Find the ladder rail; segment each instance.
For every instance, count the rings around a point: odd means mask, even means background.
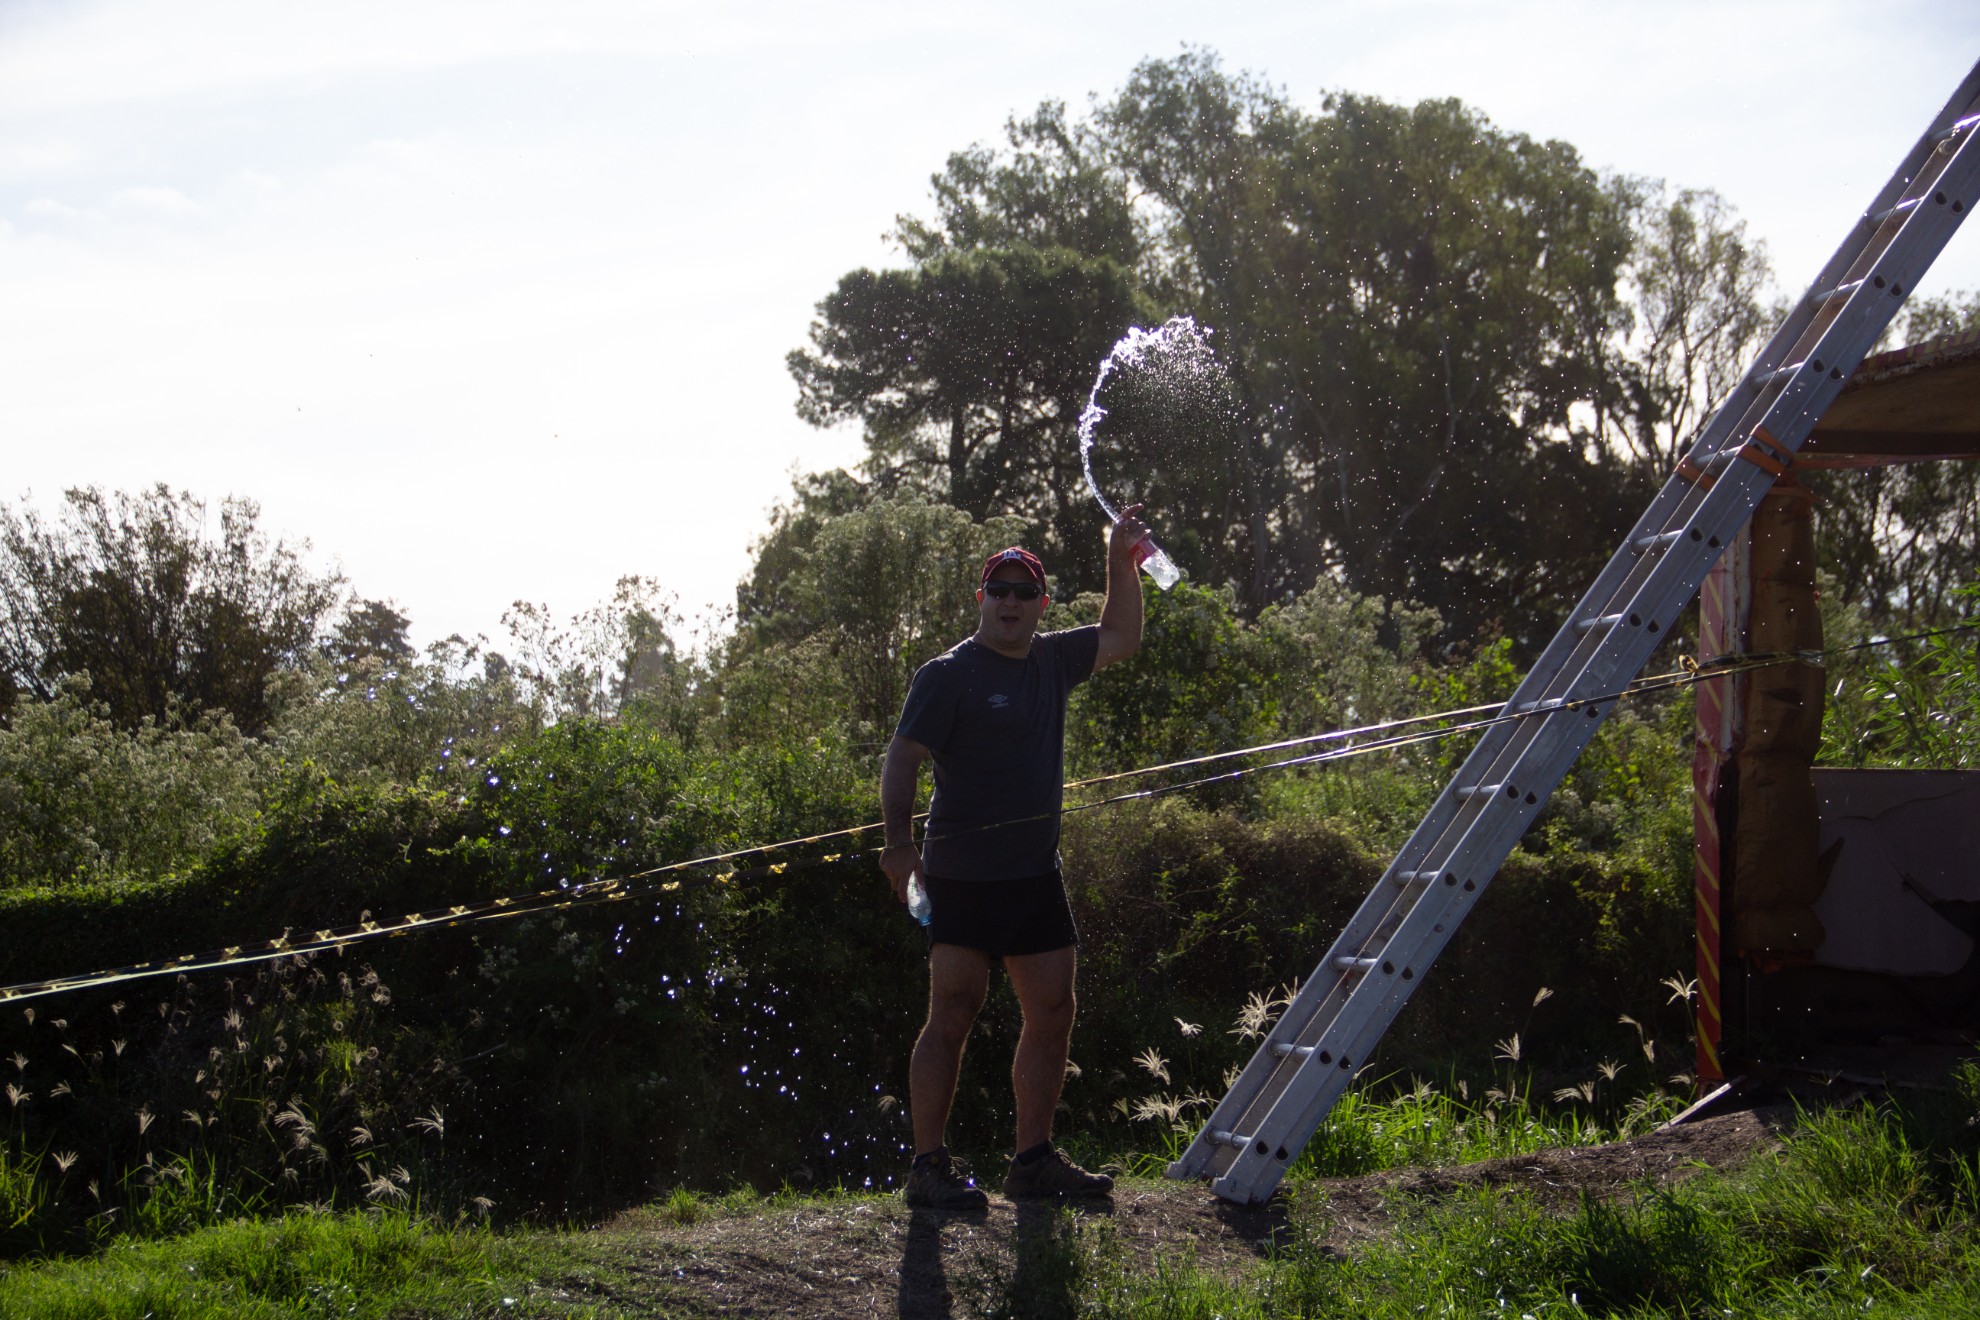
[[[1498,863],[1494,860],[1489,868],[1476,875],[1447,874],[1454,883],[1433,885],[1405,916],[1388,946],[1396,953],[1357,977],[1342,1011],[1313,1042],[1317,1051],[1301,1058],[1275,1093],[1261,1098],[1236,1125],[1255,1137],[1245,1151],[1233,1151],[1211,1186],[1222,1197],[1249,1202],[1275,1187],[1287,1163],[1305,1144],[1375,1042],[1381,1036],[1487,886]],[[1551,757],[1552,764],[1537,769],[1534,793],[1495,799],[1493,805],[1471,815],[1453,853],[1466,850],[1503,859],[1545,803],[1546,795],[1565,773],[1599,722],[1562,713],[1541,720],[1562,722],[1573,743]],[[1301,1085],[1315,1070],[1328,1070],[1326,1083]]]
[[[1245,1112],[1260,1103],[1271,1105],[1291,1080],[1274,1051],[1281,1046],[1320,1046],[1311,1028],[1334,1019],[1357,988],[1353,976],[1340,973],[1336,959],[1357,955],[1369,946],[1385,923],[1404,919],[1416,900],[1397,876],[1411,872],[1435,871],[1443,879],[1449,850],[1439,846],[1464,814],[1479,815],[1490,804],[1465,802],[1453,789],[1466,775],[1463,770],[1446,788],[1359,907],[1274,1024],[1184,1155],[1171,1165],[1172,1176],[1188,1176],[1176,1170],[1208,1165],[1218,1159],[1217,1131],[1235,1131]],[[1499,760],[1505,748],[1519,738],[1525,721],[1490,726],[1466,759],[1466,766]]]
[[[1374,886],[1276,1020],[1264,1032],[1260,1045],[1183,1155],[1170,1166],[1170,1176],[1185,1176],[1176,1170],[1207,1166],[1218,1157],[1216,1133],[1231,1130],[1257,1102],[1273,1103],[1293,1076],[1281,1069],[1276,1047],[1314,1044],[1304,1038],[1311,1025],[1334,1019],[1353,989],[1352,979],[1337,972],[1336,959],[1358,953],[1395,909],[1399,897],[1389,876],[1399,867],[1393,862],[1387,874]]]
[[[1308,980],[1306,989],[1286,1010],[1190,1148],[1172,1169],[1180,1177],[1197,1168],[1216,1172],[1244,1157],[1221,1152],[1212,1134],[1262,1126],[1244,1119],[1261,1107],[1271,1115],[1288,1089],[1300,1086],[1297,1070],[1289,1074],[1273,1051],[1280,1046],[1310,1047],[1305,1068],[1322,1053],[1337,1070],[1337,1060],[1359,1058],[1356,1044],[1329,1034],[1328,1007],[1340,1018],[1366,983],[1338,970],[1335,959],[1365,951],[1383,921],[1402,912],[1385,946],[1408,945],[1410,936],[1401,926],[1431,898],[1428,891],[1409,909],[1408,887],[1396,881],[1401,871],[1436,871],[1448,909],[1451,889],[1472,900],[1491,876],[1459,876],[1452,866],[1458,857],[1483,849],[1498,853],[1490,868],[1495,871],[1595,731],[1604,713],[1600,699],[1616,690],[1607,674],[1626,669],[1632,675],[1661,638],[1647,632],[1638,656],[1612,656],[1628,629],[1618,626],[1601,635],[1591,631],[1576,637],[1576,648],[1590,652],[1563,692],[1549,693],[1553,677],[1536,670],[1507,703],[1502,713],[1516,713],[1530,702],[1560,701],[1548,714],[1490,728],[1440,794],[1437,802]],[[1561,728],[1576,729],[1543,769],[1531,762],[1533,744],[1545,738],[1559,743]],[[1461,911],[1419,921],[1446,938],[1469,904],[1461,900]],[[1513,787],[1513,797],[1465,798],[1466,787],[1487,784]],[[1311,1133],[1302,1120],[1292,1121],[1302,1131],[1298,1142],[1270,1141],[1270,1151],[1298,1148]],[[1337,1097],[1338,1089],[1329,1087],[1320,1113]],[[1641,565],[1628,565],[1622,575],[1641,574]],[[1380,1013],[1382,1029],[1394,1014]]]
[[[1976,133],[1971,125],[1955,138],[1946,135],[1968,119],[1980,97],[1980,64],[1975,65],[1815,279],[1810,291],[1828,291],[1855,282],[1846,297],[1814,304],[1813,292],[1798,302],[1757,355],[1753,364],[1702,424],[1682,462],[1704,466],[1718,459],[1732,435],[1747,435],[1774,403],[1797,388],[1814,388],[1809,372],[1769,380],[1786,365],[1822,361],[1824,367],[1820,405],[1825,408],[1846,381],[1845,360],[1852,369],[1902,301],[1889,290],[1908,291],[1964,216],[1955,196],[1872,225],[1873,217],[1890,211],[1908,195],[1928,196],[1955,161],[1942,147],[1953,144],[1958,155],[1969,154]],[[1705,494],[1668,481],[1631,531],[1625,546],[1669,532],[1687,507],[1702,508]],[[1891,297],[1891,307],[1852,358],[1839,345],[1821,354],[1822,336],[1879,297]],[[1600,615],[1631,568],[1618,555],[1610,560],[1569,616],[1575,619]],[[1915,269],[1891,256],[1898,238],[1922,223],[1936,244]],[[1528,676],[1554,676],[1565,666],[1578,638],[1558,633]],[[1514,701],[1538,697],[1521,691]]]
[[[1732,390],[1705,419],[1678,465],[1502,710],[1531,717],[1489,727],[1259,1046],[1169,1176],[1209,1178],[1219,1196],[1252,1202],[1267,1197],[1345,1089],[1614,705],[1612,696],[1639,672],[1770,487],[1972,205],[1980,183],[1980,68],[1978,62]]]
[[[1504,760],[1516,742],[1531,742],[1536,725],[1550,719],[1579,719],[1592,726],[1595,722],[1564,710],[1540,719],[1495,726],[1496,746],[1479,745],[1466,759],[1465,767],[1440,795],[1438,803],[1330,948],[1293,1003],[1287,1007],[1184,1156],[1171,1166],[1172,1174],[1196,1166],[1212,1169],[1240,1157],[1223,1154],[1215,1133],[1251,1130],[1244,1117],[1261,1109],[1273,1114],[1290,1087],[1296,1087],[1300,1069],[1285,1069],[1276,1049],[1311,1047],[1300,1068],[1336,1067],[1359,1056],[1332,1032],[1356,1000],[1368,998],[1369,976],[1341,969],[1336,960],[1363,955],[1385,923],[1393,926],[1382,943],[1385,949],[1408,943],[1410,923],[1483,891],[1485,877],[1459,875],[1450,866],[1451,857],[1482,828],[1505,831],[1507,851],[1526,827],[1525,814],[1544,805],[1545,795],[1521,790],[1517,798],[1462,799],[1460,789],[1472,767]],[[1414,965],[1385,971],[1406,985],[1419,975]],[[1406,869],[1420,874],[1408,884],[1397,879]],[[1509,804],[1515,815],[1509,826],[1504,820]],[[1426,870],[1434,873],[1426,885],[1419,875]],[[1561,774],[1573,758],[1562,760]]]

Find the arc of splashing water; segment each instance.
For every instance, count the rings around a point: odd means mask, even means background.
[[[1115,344],[1101,364],[1087,404],[1079,416],[1078,431],[1083,469],[1090,491],[1110,522],[1118,521],[1120,512],[1100,489],[1093,473],[1092,452],[1099,424],[1109,414],[1098,402],[1099,394],[1110,376],[1121,366],[1142,366],[1152,353],[1158,356],[1169,350],[1205,344],[1210,331],[1199,328],[1192,317],[1184,315],[1171,318],[1153,330],[1134,326]]]

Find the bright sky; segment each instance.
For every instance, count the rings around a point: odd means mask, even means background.
[[[953,149],[997,138],[1009,113],[1116,90],[1139,59],[1206,45],[1312,106],[1331,88],[1407,101],[1454,94],[1509,130],[1572,141],[1592,166],[1721,190],[1769,244],[1782,285],[1803,288],[1980,51],[1980,9],[1910,0],[1667,0],[1623,3],[1310,0],[1209,4],[994,0],[973,4],[430,0],[0,0],[0,498],[53,506],[66,486],[173,487],[258,499],[268,528],[342,567],[359,593],[398,601],[421,638],[495,631],[507,603],[526,597],[566,615],[605,599],[621,573],[658,576],[693,614],[726,606],[790,474],[856,459],[856,434],[815,432],[797,420],[784,355],[804,342],[814,305],[848,269],[898,260],[881,238],[898,213],[926,211],[928,177]],[[1980,236],[1959,234],[1921,291],[1980,288]]]

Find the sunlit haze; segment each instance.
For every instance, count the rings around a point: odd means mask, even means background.
[[[1800,290],[1980,52],[1980,7],[1915,3],[1569,3],[975,4],[356,3],[300,6],[229,0],[13,0],[0,9],[0,496],[52,507],[67,486],[172,487],[256,498],[269,531],[312,544],[362,595],[398,601],[420,639],[488,632],[517,597],[569,614],[606,598],[620,574],[654,575],[700,620],[718,619],[792,473],[854,461],[857,433],[815,431],[796,418],[784,354],[804,343],[814,305],[847,269],[900,261],[883,237],[898,214],[928,211],[928,178],[954,149],[997,139],[1008,114],[1117,89],[1139,60],[1204,46],[1314,107],[1324,90],[1463,99],[1505,130],[1571,141],[1591,166],[1720,190],[1769,247],[1781,286]],[[1920,292],[1980,288],[1980,235],[1960,233]]]

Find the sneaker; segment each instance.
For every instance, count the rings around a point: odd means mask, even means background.
[[[987,1194],[974,1183],[962,1163],[944,1154],[911,1168],[903,1190],[904,1201],[911,1207],[951,1211],[978,1211],[987,1208]]]
[[[1004,1195],[1013,1199],[1060,1196],[1097,1196],[1111,1192],[1114,1180],[1107,1175],[1090,1173],[1079,1166],[1057,1149],[1053,1149],[1027,1165],[1012,1159],[1003,1186]]]

